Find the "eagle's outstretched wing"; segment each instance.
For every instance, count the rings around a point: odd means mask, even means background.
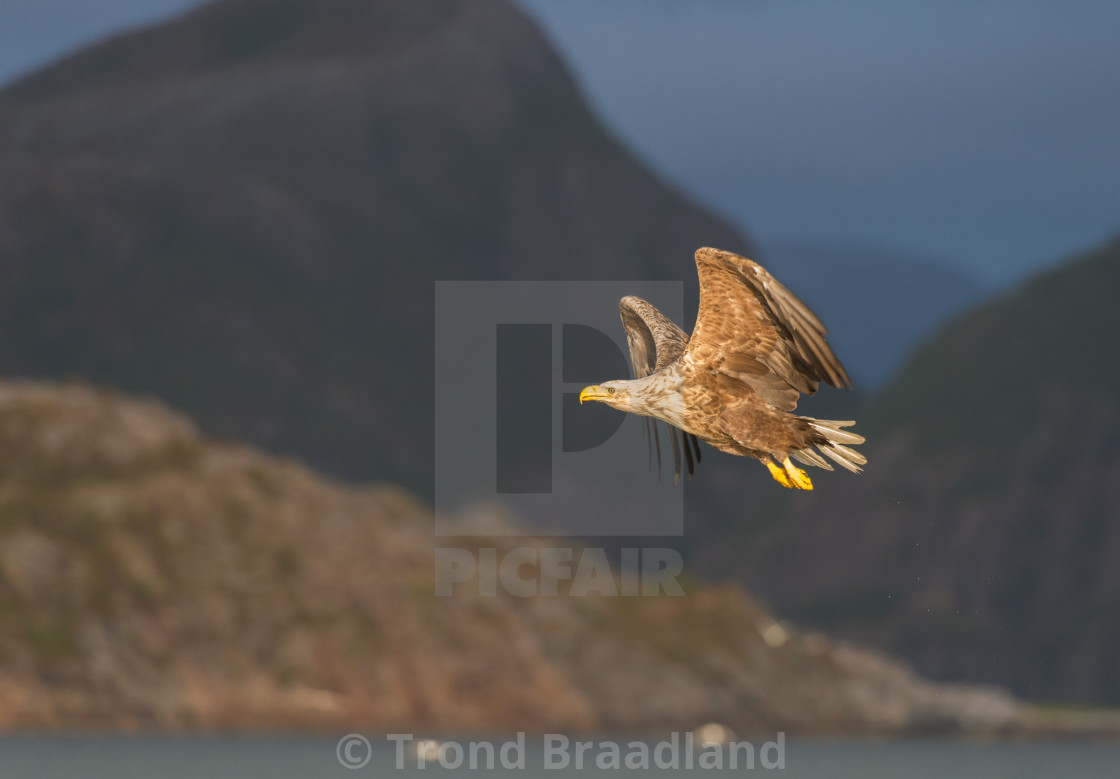
[[[814,394],[821,380],[835,387],[851,387],[850,378],[826,341],[827,330],[808,307],[757,263],[734,253],[703,247],[695,253],[700,285],[699,313],[689,348],[691,358],[698,364],[707,364],[721,376],[720,387],[732,386],[729,380],[747,385],[769,404],[783,411],[791,411],[796,407],[799,394]]]
[[[689,339],[685,332],[645,299],[628,295],[620,300],[620,313],[629,348],[633,378],[642,378],[675,362],[686,351]],[[675,480],[680,481],[680,447],[677,440],[677,432],[682,436],[684,453],[690,479],[694,471],[694,455],[696,463],[700,461],[699,441],[694,437],[669,425],[674,460]],[[643,422],[648,444],[650,437],[650,424],[653,430],[650,458],[651,469],[654,449],[656,449],[659,481],[661,476],[660,461],[660,444],[656,421],[643,416]]]

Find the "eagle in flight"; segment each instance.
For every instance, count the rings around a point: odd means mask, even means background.
[[[678,481],[680,474],[679,430],[690,478],[700,454],[697,438],[725,452],[756,458],[765,464],[774,479],[787,488],[812,489],[811,478],[790,459],[832,471],[831,461],[857,474],[867,459],[849,446],[863,443],[865,438],[845,429],[856,422],[815,419],[792,414],[800,394],[814,395],[821,380],[836,388],[851,388],[850,378],[826,341],[827,330],[815,314],[759,264],[731,252],[701,247],[695,255],[700,287],[699,314],[691,337],[647,301],[631,295],[620,300],[620,311],[629,346],[633,379],[609,381],[582,389],[579,401],[591,400],[653,419],[654,441],[661,461],[656,419],[669,424]]]

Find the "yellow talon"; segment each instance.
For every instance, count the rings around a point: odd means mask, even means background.
[[[805,471],[795,466],[788,456],[783,460],[783,465],[786,473],[795,488],[805,490],[813,490],[813,485],[809,477]]]
[[[789,488],[795,488],[795,486],[788,476],[785,470],[772,461],[766,461],[765,464],[769,470],[772,477],[783,486]]]

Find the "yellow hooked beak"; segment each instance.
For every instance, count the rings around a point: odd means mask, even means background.
[[[581,404],[586,400],[603,401],[607,399],[608,395],[599,385],[591,385],[583,389],[580,394],[579,399]]]

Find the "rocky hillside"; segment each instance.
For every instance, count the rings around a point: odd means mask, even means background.
[[[681,279],[696,298],[692,251],[704,244],[749,251],[744,239],[656,179],[606,133],[581,98],[568,72],[532,23],[505,0],[434,0],[418,3],[354,0],[221,0],[166,24],[113,39],[21,80],[0,93],[0,374],[62,378],[77,375],[129,391],[150,392],[190,412],[206,430],[297,455],[339,476],[388,479],[431,491],[433,281],[453,279]]]
[[[157,403],[79,387],[4,382],[0,387],[0,726],[6,729],[311,729],[472,731],[547,730],[653,732],[721,721],[743,734],[787,729],[798,733],[1012,732],[1038,724],[1030,712],[999,691],[931,685],[887,657],[782,625],[736,586],[687,584],[685,597],[546,597],[484,596],[472,585],[440,598],[433,593],[433,518],[427,508],[396,487],[343,488],[288,460],[201,438],[191,423]],[[469,543],[498,549],[552,543],[524,537],[475,538]]]
[[[971,679],[1007,685],[1024,697],[1120,704],[1120,506],[1120,361],[1113,346],[1120,341],[1120,245],[1118,241],[1027,283],[1017,291],[959,318],[918,352],[896,381],[858,413],[871,463],[862,477],[821,479],[817,493],[759,505],[701,541],[692,563],[718,574],[735,573],[782,611],[802,622],[875,644],[908,658],[920,671],[941,679]]]

